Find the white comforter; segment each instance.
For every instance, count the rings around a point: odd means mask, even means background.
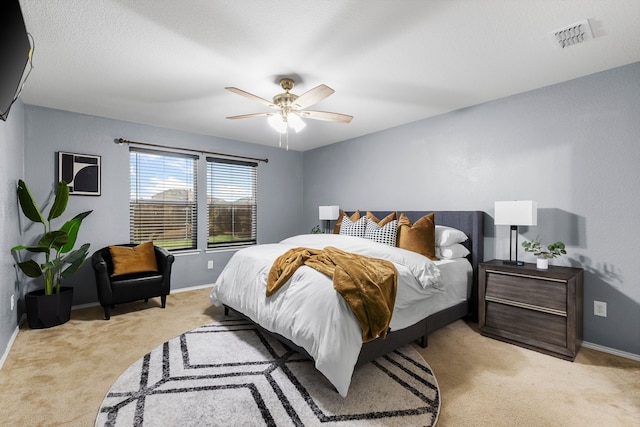
[[[330,245],[346,251],[391,261],[398,271],[398,290],[396,298],[396,311],[440,291],[440,271],[434,262],[419,254],[356,237],[331,234],[310,234],[295,236],[284,240],[278,244],[267,244],[249,247],[238,251],[230,260],[219,276],[209,296],[214,305],[224,304],[244,314],[265,328],[281,335],[303,348],[314,358],[316,368],[324,374],[342,396],[346,396],[362,344],[362,331],[356,319],[343,299],[333,288],[331,279],[310,267],[302,266],[281,289],[269,298],[265,297],[267,276],[275,259],[291,248],[306,247],[320,249]]]

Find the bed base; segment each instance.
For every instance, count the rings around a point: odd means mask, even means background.
[[[428,334],[470,314],[469,309],[469,305],[466,301],[433,314],[411,326],[403,329],[389,332],[385,339],[377,339],[363,344],[356,366],[365,364],[398,348],[416,341],[422,348],[426,348],[428,344]]]
[[[389,332],[384,340],[380,338],[363,344],[358,359],[356,363],[356,367],[366,364],[405,345],[415,342],[423,348],[426,348],[428,344],[428,334],[466,316],[470,315],[469,302],[463,302],[459,304],[433,314],[406,328],[399,330]],[[290,340],[277,333],[267,330],[252,320],[242,313],[230,307],[224,305],[224,313],[227,317],[232,311],[254,324],[263,332],[277,339],[291,349],[312,360],[312,358],[305,349],[295,344]]]

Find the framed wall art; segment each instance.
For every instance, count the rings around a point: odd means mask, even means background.
[[[88,195],[99,196],[101,193],[101,156],[62,152],[58,152],[58,181],[63,180],[68,183],[71,195]]]

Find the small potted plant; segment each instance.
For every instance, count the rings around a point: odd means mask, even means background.
[[[54,230],[52,226],[52,220],[61,216],[66,209],[69,197],[69,188],[66,182],[61,181],[57,184],[54,201],[46,218],[42,215],[25,182],[19,179],[17,192],[20,205],[25,216],[33,222],[41,223],[44,229],[36,244],[15,246],[11,250],[16,252],[25,250],[36,255],[44,254],[44,259],[41,264],[33,258],[19,262],[18,265],[25,275],[32,278],[44,277],[44,289],[36,290],[25,294],[25,302],[28,323],[31,328],[45,328],[62,324],[69,320],[73,291],[73,287],[61,287],[61,279],[68,277],[77,271],[82,265],[88,254],[89,244],[84,244],[79,248],[73,251],[79,228],[83,219],[93,211],[86,211],[65,222],[59,230]]]
[[[317,225],[311,229],[311,234],[324,234],[324,231],[321,230],[319,225]]]
[[[542,269],[548,269],[548,260],[563,255],[567,254],[564,243],[560,241],[551,244],[545,247],[544,248],[538,239],[537,239],[530,241],[525,241],[521,244],[524,248],[525,252],[530,252],[537,257],[537,268]]]

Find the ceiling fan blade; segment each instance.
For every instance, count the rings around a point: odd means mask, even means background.
[[[307,110],[303,111],[299,111],[299,115],[304,118],[327,121],[343,123],[350,123],[353,117],[353,116],[342,114],[330,112],[318,111]]]
[[[258,96],[237,88],[233,87],[225,87],[225,89],[229,91],[245,97],[254,100],[263,104],[271,108],[277,108],[273,103],[273,102],[265,99]]]
[[[323,84],[321,84],[299,96],[293,103],[292,107],[297,110],[300,110],[315,104],[329,96],[335,92],[334,90],[327,86]]]
[[[225,117],[228,119],[232,119],[231,120],[248,118],[259,117],[270,116],[274,114],[275,113],[266,112],[262,113],[256,113],[241,115]]]

